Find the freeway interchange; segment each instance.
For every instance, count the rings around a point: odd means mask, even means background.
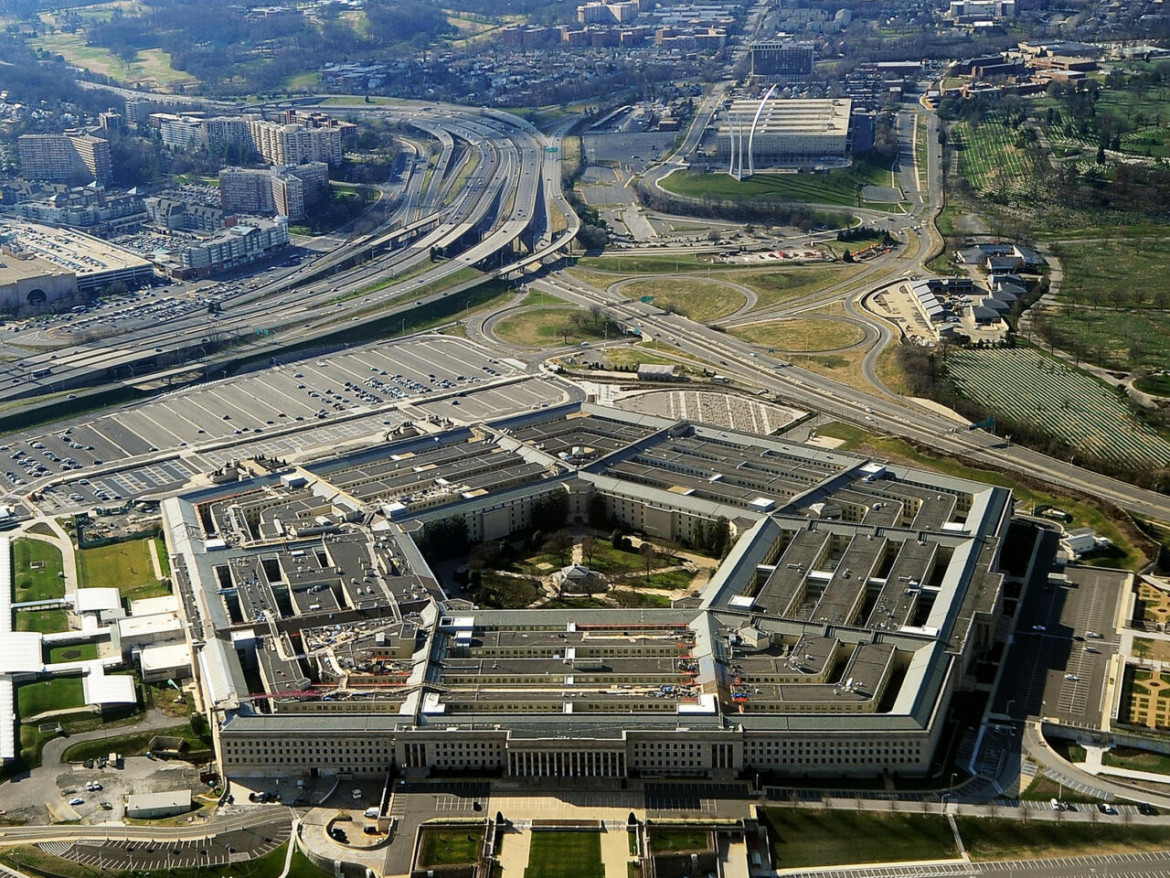
[[[914,272],[942,246],[932,220],[942,197],[938,151],[930,148],[927,168],[918,168],[913,146],[918,125],[927,125],[927,142],[933,144],[938,120],[917,108],[901,113],[902,164],[899,178],[912,206],[893,220],[906,244],[902,251],[877,258],[849,282],[769,310],[769,319],[839,300],[854,319],[870,322],[878,339],[863,364],[875,392],[865,392],[760,353],[726,333],[637,301],[625,301],[546,267],[560,260],[581,226],[561,189],[560,144],[578,119],[569,116],[547,135],[512,115],[495,110],[404,104],[354,110],[378,114],[422,132],[438,145],[433,163],[413,162],[397,206],[380,227],[317,258],[226,299],[219,315],[199,309],[56,351],[44,350],[0,367],[0,402],[128,381],[144,382],[160,370],[211,374],[217,362],[246,356],[277,356],[282,349],[332,337],[364,323],[395,317],[432,299],[457,293],[490,279],[536,275],[532,286],[580,307],[601,306],[619,321],[717,367],[719,372],[800,405],[877,428],[976,463],[1028,475],[1100,497],[1154,519],[1170,520],[1170,502],[1164,497],[1008,443],[982,431],[956,427],[956,421],[884,391],[873,372],[876,355],[894,336],[885,322],[868,319],[856,303],[877,286]],[[681,166],[713,104],[707,101],[677,155],[646,172],[651,185]],[[219,354],[209,351],[212,337],[243,342]],[[447,256],[432,262],[435,250]]]
[[[248,289],[241,285],[217,316],[197,307],[158,323],[128,325],[119,333],[33,354],[21,351],[21,365],[0,365],[0,403],[15,404],[31,396],[145,380],[165,364],[179,361],[178,370],[211,372],[217,361],[207,342],[213,335],[249,341],[229,353],[231,358],[259,353],[276,357],[283,349],[333,337],[350,327],[394,317],[438,297],[453,294],[491,278],[529,277],[528,286],[582,309],[601,308],[618,324],[637,329],[642,338],[660,341],[747,386],[774,394],[785,402],[900,436],[971,462],[1037,478],[1111,501],[1148,517],[1170,521],[1170,499],[1011,444],[981,430],[970,430],[929,408],[885,392],[872,371],[876,354],[895,337],[888,325],[870,318],[857,303],[877,287],[920,270],[941,244],[931,219],[940,202],[938,157],[932,149],[927,169],[914,166],[915,125],[928,125],[928,142],[934,142],[936,119],[925,113],[904,114],[902,186],[910,194],[911,210],[895,219],[906,248],[872,261],[852,280],[767,310],[769,320],[839,301],[853,318],[870,323],[875,342],[863,368],[876,389],[866,392],[769,356],[724,331],[592,286],[555,269],[581,226],[562,191],[560,143],[578,119],[569,117],[548,134],[502,112],[406,105],[368,110],[413,126],[436,143],[433,162],[413,161],[396,206],[379,228]],[[230,856],[222,837],[290,819],[282,809],[217,820],[199,828],[152,829],[148,837],[164,842],[199,839],[200,856],[211,850]],[[4,829],[3,842],[96,838],[93,828],[31,827]],[[492,359],[479,367],[502,395],[516,396],[524,364],[515,363],[515,375]],[[134,842],[145,838],[140,829],[102,829],[102,841]],[[19,490],[25,497],[63,479],[46,474]],[[684,163],[685,154],[649,171],[653,183]],[[447,393],[447,403],[470,408],[460,386]],[[311,420],[287,432],[324,429]],[[432,262],[432,250],[444,251],[444,259]],[[693,129],[682,150],[697,142]],[[533,397],[532,408],[550,405]],[[710,117],[707,104],[696,118]],[[188,474],[176,471],[175,485]],[[30,377],[48,368],[50,376]]]

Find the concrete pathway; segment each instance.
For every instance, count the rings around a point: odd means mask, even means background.
[[[148,541],[149,551],[156,579],[160,580],[164,579],[164,576],[158,552],[158,548],[157,541],[153,538]]]
[[[531,831],[511,832],[505,835],[502,839],[499,856],[499,862],[504,878],[523,878],[529,858],[531,843]]]
[[[55,519],[46,516],[24,525],[19,536],[49,543],[57,547],[61,551],[66,595],[75,592],[79,585],[76,556],[74,551],[71,537]],[[51,534],[43,533],[46,527],[51,530]]]
[[[628,831],[620,830],[608,830],[601,833],[601,856],[606,878],[628,878],[627,864],[630,861]]]

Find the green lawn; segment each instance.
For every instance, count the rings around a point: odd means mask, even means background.
[[[622,285],[622,294],[633,298],[652,297],[654,306],[666,310],[674,310],[697,322],[704,323],[728,315],[744,305],[746,300],[742,292],[719,281],[694,278],[647,278]]]
[[[210,738],[202,739],[194,732],[190,722],[165,729],[133,732],[122,735],[113,735],[97,740],[79,742],[67,748],[61,759],[66,762],[79,761],[99,757],[115,750],[125,756],[136,756],[145,754],[150,741],[155,735],[180,737],[187,741],[190,750],[202,750],[210,746]]]
[[[940,816],[902,813],[859,812],[842,810],[818,811],[790,808],[767,808],[762,811],[770,836],[774,865],[780,869],[800,867],[952,858],[956,855],[953,836],[945,818]]]
[[[44,600],[63,597],[65,593],[64,579],[59,575],[63,570],[61,553],[54,545],[37,539],[17,539],[12,543],[15,592],[15,602]],[[36,569],[32,568],[35,563],[41,565]]]
[[[422,828],[423,837],[420,846],[419,860],[416,866],[422,868],[460,864],[473,864],[478,862],[480,851],[483,841],[483,827],[473,825],[466,828]]]
[[[494,571],[483,570],[480,588],[473,593],[475,601],[486,608],[516,609],[528,606],[544,594],[537,580],[526,577],[503,576]]]
[[[731,279],[750,287],[757,295],[757,309],[764,308],[819,291],[835,284],[843,283],[864,270],[863,265],[838,263],[834,264],[814,264],[789,266],[762,271],[754,270],[735,274]]]
[[[53,663],[92,660],[98,657],[97,645],[93,643],[79,643],[50,647],[47,651],[47,663]]]
[[[1138,380],[1135,384],[1138,389],[1149,394],[1160,396],[1170,396],[1170,373],[1162,372],[1155,374],[1146,376]]]
[[[864,205],[873,209],[894,211],[898,209],[897,204],[865,202],[861,200],[860,188],[866,185],[891,186],[890,168],[859,160],[850,168],[821,173],[777,174],[763,173],[739,182],[728,174],[685,171],[674,173],[662,180],[661,186],[668,191],[685,197],[698,198],[708,195],[732,201],[768,201],[834,205],[854,207]]]
[[[855,345],[865,339],[865,331],[855,324],[829,319],[805,318],[791,318],[782,320],[757,323],[732,330],[732,334],[750,343],[789,353],[819,352],[837,350]]]
[[[18,710],[21,717],[29,717],[50,711],[62,710],[84,706],[83,682],[81,676],[53,677],[19,685],[17,689]]]
[[[960,817],[956,820],[964,845],[973,859],[984,860],[1089,855],[1146,850],[1164,850],[1170,843],[1170,827],[1136,823],[1125,824],[1119,817],[1105,818],[1095,823],[1059,823],[1010,819]]]
[[[22,611],[15,612],[15,630],[23,632],[39,632],[43,634],[64,632],[68,630],[68,621],[67,612],[63,609],[56,609],[52,610]]]
[[[656,852],[679,852],[702,851],[709,849],[710,845],[709,833],[698,829],[675,830],[655,828],[651,829],[649,838],[651,851]]]
[[[554,307],[518,313],[502,320],[493,327],[500,339],[506,342],[527,347],[558,347],[568,344],[602,340],[606,337],[606,320],[593,321],[588,313],[577,308]],[[609,326],[609,338],[617,338],[621,333],[615,326]]]
[[[149,549],[150,537],[93,548],[79,550],[77,554],[80,585],[84,587],[109,587],[118,588],[123,597],[133,600],[164,595],[170,593],[165,585],[161,585],[155,574]]]
[[[1103,764],[1128,769],[1164,774],[1170,774],[1170,756],[1152,751],[1141,750],[1127,747],[1116,747],[1103,753]]]
[[[525,878],[604,878],[605,873],[601,857],[601,843],[600,834],[596,832],[533,832],[528,866],[525,872]]]

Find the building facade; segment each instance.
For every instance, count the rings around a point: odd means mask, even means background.
[[[21,174],[27,179],[66,183],[82,177],[103,184],[112,178],[112,163],[108,141],[85,133],[59,134],[26,134],[18,137],[18,147],[21,163]]]

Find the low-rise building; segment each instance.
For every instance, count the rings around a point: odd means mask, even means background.
[[[191,810],[192,802],[191,790],[176,790],[155,793],[131,794],[127,796],[125,804],[125,816],[134,819],[156,819],[186,813]]]

